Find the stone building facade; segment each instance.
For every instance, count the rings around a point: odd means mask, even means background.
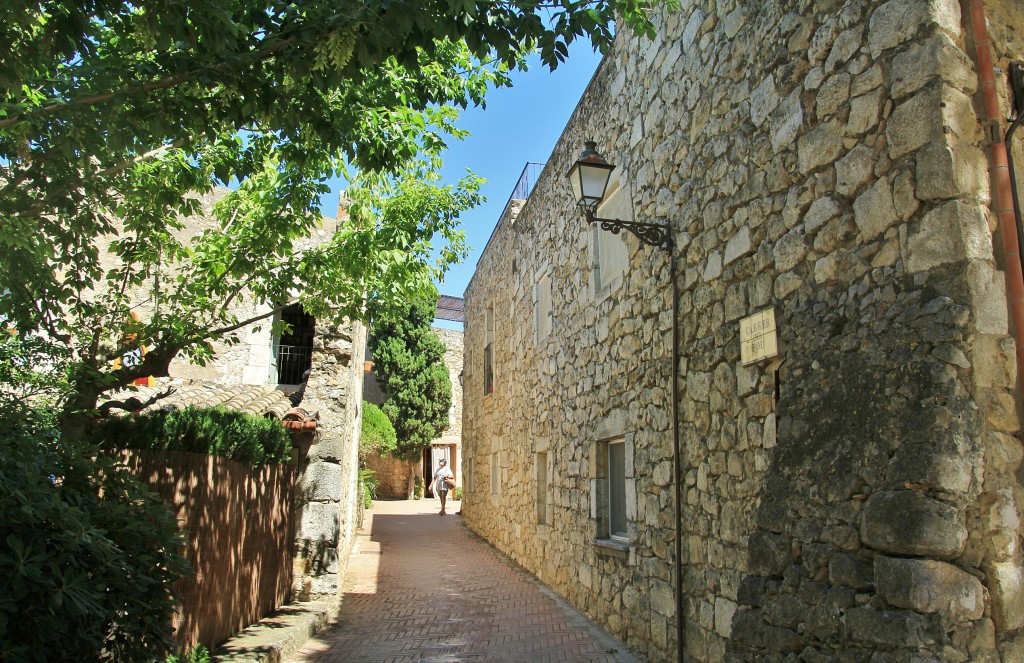
[[[237,343],[216,342],[212,344],[217,360],[204,366],[191,363],[185,357],[173,361],[169,372],[172,376],[218,383],[255,385],[280,384],[282,389],[294,390],[301,381],[291,377],[285,381],[279,380],[278,365],[280,361],[281,340],[272,334],[272,323],[279,321],[282,316],[276,315],[265,321],[248,325],[239,331]],[[213,206],[229,192],[226,188],[216,188],[200,197],[202,214],[188,218],[183,228],[176,233],[184,240],[217,227],[212,212]],[[337,219],[324,217],[322,226],[314,230],[310,236],[298,244],[297,249],[320,244],[329,240],[337,224]],[[248,319],[269,311],[269,307],[250,300],[234,305],[233,312],[242,319]],[[148,315],[150,305],[142,304],[138,310],[142,316]],[[149,300],[148,293],[141,293],[140,302]],[[339,209],[339,216],[345,212]]]
[[[589,87],[529,198],[510,206],[496,228],[466,294],[466,372],[463,428],[464,522],[650,660],[724,661],[887,662],[1024,661],[1024,595],[1020,519],[1024,506],[1018,378],[1007,285],[1006,241],[994,200],[992,142],[1007,126],[986,116],[979,19],[986,11],[999,116],[1012,115],[1005,75],[1010,60],[1024,60],[1024,4],[1011,0],[816,0],[683,0],[679,12],[659,17],[654,41],[622,33]],[[669,252],[587,227],[564,177],[588,138],[618,169],[601,216],[670,225],[679,300],[674,320]],[[780,352],[744,365],[740,321],[773,310]],[[678,324],[678,485],[673,443],[672,324]]]
[[[459,377],[463,375],[464,353],[464,331],[435,327],[432,331],[442,340],[446,349],[444,359],[451,383],[452,391],[452,400],[448,415],[449,426],[438,439],[432,441],[432,445],[441,455],[452,460],[450,464],[456,475],[457,484],[461,484],[461,478],[458,469],[461,450],[463,419],[463,388]],[[437,464],[432,463],[432,469]]]

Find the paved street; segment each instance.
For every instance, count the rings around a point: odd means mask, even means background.
[[[377,502],[353,550],[345,583],[343,603],[336,628],[310,640],[290,662],[331,663],[350,661],[371,663],[489,661],[505,663],[519,661],[637,662],[638,658],[493,548],[463,527],[456,514],[460,503],[449,503],[449,516],[438,516],[439,502],[430,500]]]

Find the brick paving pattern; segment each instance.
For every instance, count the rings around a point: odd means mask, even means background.
[[[291,663],[331,663],[348,662],[379,663],[431,662],[604,662],[637,663],[641,660],[532,577],[463,526],[459,517],[453,514],[460,504],[449,502],[449,516],[438,516],[439,502],[429,500],[377,502],[364,531],[360,533],[348,565],[339,620],[333,629],[313,638],[291,659]]]

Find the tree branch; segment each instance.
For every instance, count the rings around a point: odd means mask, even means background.
[[[175,87],[192,80],[203,74],[214,74],[227,72],[233,68],[255,64],[272,57],[284,48],[294,42],[295,38],[287,38],[256,51],[238,62],[221,62],[149,83],[105,93],[79,97],[24,112],[0,121],[0,129],[16,126],[31,119],[47,117],[75,108],[89,107],[108,102],[119,96],[132,96]]]
[[[105,177],[118,174],[141,162],[171,150],[185,147],[190,142],[183,138],[153,149],[117,164],[91,174],[88,178]],[[12,215],[16,217],[34,216],[46,212],[46,201],[55,197],[67,194],[72,187],[66,186],[47,188],[42,200],[23,211],[17,211]],[[28,178],[23,176],[0,188],[0,195],[7,195]]]
[[[120,163],[97,172],[92,176],[97,177],[103,177],[118,174],[139,163],[145,160],[159,155],[171,150],[184,147],[189,141],[185,138],[181,138],[165,145],[158,147]]]
[[[138,398],[134,397],[127,398],[121,401],[112,400],[105,403],[99,408],[99,412],[100,416],[107,416],[112,410],[117,409],[129,412],[136,412],[140,411],[162,399],[172,394],[177,390],[173,387],[168,387],[167,389],[152,396],[144,401]]]
[[[221,336],[230,333],[248,325],[265,319],[283,311],[289,305],[282,305],[272,309],[268,312],[254,316],[245,320],[238,322],[228,326],[209,331],[209,336]],[[195,338],[193,342],[205,340],[205,338]]]

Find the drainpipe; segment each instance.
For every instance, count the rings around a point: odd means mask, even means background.
[[[1018,385],[1024,377],[1024,345],[1021,341],[1021,336],[1024,332],[1024,272],[1014,209],[1006,146],[1000,138],[1002,118],[1000,114],[991,47],[987,30],[985,4],[983,0],[969,0],[969,8],[985,113],[985,123],[990,127],[992,196],[1002,241],[1005,274],[1009,307],[1012,320],[1012,333],[1016,346],[1017,373]]]
[[[1013,135],[1024,120],[1024,66],[1015,62],[1009,65],[1015,119],[1011,123],[1006,133],[1004,141],[1007,157],[1009,179],[1015,218],[1015,225],[1019,242],[1024,243],[1024,226],[1022,222],[1020,201],[1018,197],[1017,183],[1013,155]],[[1024,268],[1024,255],[1022,255],[1022,268]]]
[[[673,452],[675,487],[675,556],[676,576],[675,599],[677,642],[677,662],[684,662],[684,647],[683,583],[682,548],[682,485],[683,481],[679,421],[679,323],[678,319],[679,307],[679,294],[676,276],[676,258],[674,243],[670,248],[670,276],[672,291],[672,332],[671,373],[672,387],[671,392],[672,406]]]

